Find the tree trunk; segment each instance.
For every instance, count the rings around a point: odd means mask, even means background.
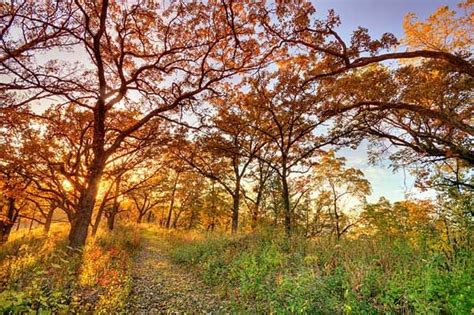
[[[99,207],[92,229],[91,235],[94,237],[97,233],[98,229],[99,228],[103,213],[104,213],[105,209],[108,199],[108,197],[112,189],[113,183],[112,183],[106,192]]]
[[[140,212],[139,212],[136,222],[138,224],[140,224],[142,221],[144,215],[146,214],[143,212],[144,213]]]
[[[180,217],[183,211],[183,209],[182,211],[180,207],[180,211],[177,213],[176,214],[173,220],[172,226],[175,230],[177,228],[177,224]]]
[[[173,210],[175,199],[175,195],[179,178],[179,173],[180,175],[179,171],[176,176],[176,178],[173,187],[171,199],[168,216],[167,218],[166,225],[165,225],[168,230],[170,227],[171,222],[171,218]]]
[[[160,226],[163,227],[165,226],[165,205],[163,204],[161,212],[161,217],[159,221]]]
[[[11,231],[13,226],[10,222],[6,220],[2,220],[1,222],[0,220],[0,231],[1,235],[0,244],[3,244],[7,242]]]
[[[232,235],[236,233],[238,229],[239,213],[240,193],[240,185],[237,184],[233,195],[232,196],[233,200],[232,217],[232,231],[231,229]]]
[[[307,238],[310,234],[309,229],[310,231],[309,218],[309,211],[310,210],[306,209],[305,214],[305,237]]]
[[[238,156],[234,156],[233,161],[233,165],[235,177],[236,180],[234,190],[232,194],[233,202],[232,212],[231,233],[233,234],[237,233],[239,221],[239,209],[240,201],[241,179],[241,175],[239,167],[239,160]]]
[[[282,195],[284,206],[284,212],[285,232],[288,237],[291,233],[291,214],[290,201],[289,190],[286,171],[284,170],[281,177],[282,185]]]
[[[265,167],[263,162],[259,160],[258,162],[259,164],[259,178],[258,189],[256,198],[254,206],[254,210],[252,213],[252,221],[251,226],[253,231],[257,228],[260,214],[260,204],[261,206],[264,191],[266,182],[268,179],[268,172],[263,168]]]
[[[102,156],[95,156],[91,169],[86,188],[80,194],[77,211],[73,217],[73,221],[71,223],[71,229],[69,233],[69,245],[74,248],[79,248],[84,246],[86,242],[89,226],[91,222],[93,210],[95,205],[97,192],[105,164],[105,157],[102,151]]]
[[[260,205],[262,197],[262,190],[263,189],[259,188],[254,206],[254,208],[252,214],[252,219],[251,226],[252,230],[255,230],[257,228],[259,217]]]
[[[75,214],[71,223],[71,229],[69,233],[69,245],[73,248],[79,248],[84,246],[86,242],[89,226],[91,222],[93,210],[96,202],[96,197],[107,159],[107,154],[105,150],[105,137],[106,133],[105,124],[107,110],[105,104],[105,97],[106,85],[103,67],[101,63],[98,68],[99,84],[99,97],[93,112],[94,116],[92,148],[93,154],[93,160],[89,166],[85,182],[85,187],[80,193],[77,209]],[[94,49],[96,55],[100,55],[100,36],[94,38]],[[106,11],[106,2],[103,5]]]
[[[15,199],[10,197],[9,199],[8,197],[8,203],[7,214],[5,220],[0,221],[0,231],[1,235],[0,244],[3,244],[7,242],[9,238],[12,229],[15,223],[16,215],[15,216],[16,211],[15,206]]]
[[[152,221],[153,213],[154,212],[150,211],[148,213],[147,219],[147,223],[151,223]]]
[[[36,213],[36,208],[34,208],[32,217],[30,221],[29,232],[31,232],[31,230],[32,230],[35,219]]]
[[[107,227],[109,231],[112,231],[114,229],[115,217],[115,211],[112,211],[107,217]]]
[[[52,222],[53,217],[55,209],[55,207],[51,207],[48,212],[46,218],[44,226],[44,231],[46,234],[49,233]]]
[[[335,223],[336,234],[337,240],[340,240],[342,234],[340,226],[340,218],[337,207],[337,196],[335,188],[333,184],[331,184],[331,186],[333,194],[333,211],[334,215]]]
[[[0,231],[1,235],[0,244],[6,243],[8,240],[12,229],[15,223],[17,215],[15,205],[15,199],[9,196],[8,201],[8,205],[7,212],[5,220],[0,221]]]
[[[69,234],[69,245],[74,248],[78,248],[84,246],[87,238],[89,223],[90,225],[97,189],[98,184],[93,184],[82,193],[80,197],[77,212],[74,216]]]
[[[99,208],[96,216],[95,221],[92,227],[91,235],[94,237],[96,236],[100,223],[105,207],[105,203],[103,202],[102,202]]]
[[[21,224],[21,217],[19,217],[17,221],[17,225],[16,230],[17,232],[20,228]]]
[[[107,217],[107,227],[109,231],[112,231],[114,229],[115,219],[117,214],[118,214],[120,207],[120,202],[116,201],[115,200],[112,209],[111,208],[110,212]]]
[[[114,229],[114,225],[116,216],[120,209],[120,202],[118,201],[118,197],[120,193],[120,191],[121,177],[119,176],[115,183],[115,189],[113,203],[112,207],[109,212],[107,218],[107,227],[110,232]]]
[[[273,208],[274,215],[273,219],[273,223],[272,224],[274,228],[277,228],[279,219],[280,211],[278,209],[279,205],[274,205]]]

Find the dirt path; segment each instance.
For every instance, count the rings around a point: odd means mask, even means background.
[[[158,234],[149,230],[144,229],[142,232],[143,245],[140,252],[136,256],[132,273],[132,290],[127,309],[130,313],[137,314],[162,314],[177,313],[181,314],[212,313],[228,313],[228,306],[225,302],[221,301],[218,295],[214,294],[210,288],[205,285],[188,271],[172,263],[163,253],[164,245]]]

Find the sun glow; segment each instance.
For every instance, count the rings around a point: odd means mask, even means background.
[[[65,179],[64,181],[63,179],[62,185],[64,189],[64,190],[68,191],[72,191],[74,189],[73,185],[69,180]]]

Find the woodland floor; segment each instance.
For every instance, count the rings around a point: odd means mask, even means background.
[[[190,270],[185,270],[181,267],[171,262],[166,256],[166,242],[157,233],[143,228],[142,233],[142,245],[140,251],[136,256],[132,272],[132,291],[129,299],[127,308],[130,313],[136,314],[193,313],[225,313],[229,309],[229,305],[220,299],[219,295],[192,274]]]

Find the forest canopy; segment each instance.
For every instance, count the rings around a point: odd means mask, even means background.
[[[464,0],[455,7],[441,6],[425,20],[408,11],[403,23],[404,37],[399,39],[388,31],[376,39],[362,25],[347,37],[338,33],[342,20],[333,9],[323,17],[311,1],[90,1],[86,0],[50,1],[14,0],[0,2],[0,219],[1,246],[8,246],[11,232],[40,225],[47,236],[55,223],[65,225],[69,249],[82,249],[100,233],[115,233],[118,227],[148,223],[162,230],[226,233],[246,236],[274,229],[284,243],[296,238],[318,242],[361,242],[365,240],[402,239],[415,248],[435,252],[446,259],[444,267],[454,271],[459,254],[472,251],[474,166],[473,85],[473,0]],[[388,165],[394,170],[403,169],[415,177],[419,195],[396,201],[383,198],[371,204],[367,200],[373,188],[362,170],[351,166],[351,157],[338,154],[342,148],[357,148],[369,143],[369,163]],[[430,191],[432,198],[423,198],[420,191]],[[472,296],[458,303],[473,303]],[[274,312],[279,309],[253,309]],[[180,256],[181,263],[191,263]]]

